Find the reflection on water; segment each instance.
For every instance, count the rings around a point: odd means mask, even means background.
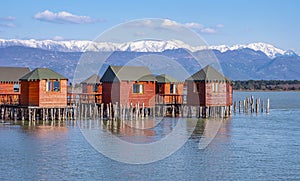
[[[83,130],[98,130],[104,130],[108,131],[113,135],[125,141],[132,143],[149,143],[161,140],[172,132],[174,128],[178,123],[181,119],[164,117],[164,118],[149,119],[145,119],[128,121],[124,121],[118,120],[119,121],[109,120],[85,120],[77,121],[79,128]],[[191,118],[185,118],[183,122],[183,128],[185,129],[180,130],[180,134],[189,134],[191,139],[200,140],[201,146],[199,144],[199,149],[204,149],[214,138],[217,134],[223,123],[231,119],[229,118],[225,119],[219,118],[201,119]]]
[[[78,121],[78,125],[87,141],[98,151],[111,159],[125,163],[136,164],[142,164],[151,163],[166,158],[179,149],[184,145],[191,135],[195,138],[200,137],[204,140],[205,144],[202,149],[206,147],[211,142],[218,131],[222,124],[222,120],[205,119],[207,120],[191,118],[171,118],[165,117],[161,118],[157,117],[153,119],[144,119],[136,121],[91,120]],[[218,124],[213,124],[208,122],[218,122]]]
[[[22,125],[11,122],[0,122],[0,180],[175,180],[300,180],[300,138],[300,93],[270,93],[235,93],[235,97],[243,97],[253,95],[264,99],[268,97],[271,101],[270,115],[262,114],[235,114],[231,119],[223,120],[220,128],[216,136],[205,149],[199,149],[199,139],[210,138],[213,134],[205,130],[212,122],[202,119],[192,121],[188,120],[180,121],[166,119],[156,124],[155,120],[145,120],[139,123],[133,122],[124,123],[92,121],[73,121],[52,125],[40,123],[35,125],[26,123]],[[99,128],[125,141],[140,144],[145,142],[150,144],[172,132],[180,122],[182,130],[178,132],[179,136],[183,134],[192,133],[190,137],[182,147],[167,158],[150,164],[138,165],[125,164],[115,161],[96,151],[87,141],[79,128]],[[120,151],[127,152],[126,147],[122,147]],[[91,129],[98,133],[100,129]],[[116,152],[113,148],[110,152]],[[94,139],[99,140],[99,136]],[[195,129],[192,128],[195,123]],[[113,144],[108,142],[105,144]]]

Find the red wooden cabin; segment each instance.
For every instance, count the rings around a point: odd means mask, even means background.
[[[147,107],[151,107],[155,106],[155,90],[156,80],[154,76],[151,72],[147,67],[137,66],[109,66],[100,81],[102,82],[103,89],[102,87],[103,97],[103,103],[115,103],[117,102],[123,105],[136,104],[143,104]]]
[[[0,67],[0,104],[19,104],[19,98],[21,86],[20,85],[19,79],[27,73],[31,72],[30,71],[29,68],[21,67]]]
[[[183,102],[183,95],[184,83],[169,76],[165,74],[161,74],[161,75],[156,76],[157,81],[156,90],[157,97],[156,98],[156,104],[182,104]]]
[[[81,81],[82,90],[82,94],[79,95],[81,101],[79,102],[94,103],[102,103],[102,83],[100,83],[100,78],[98,75],[94,74],[82,82]]]
[[[100,77],[97,75],[95,74],[91,76],[82,82],[81,81],[82,89],[82,93],[98,93],[102,94],[102,84],[100,82]]]
[[[25,106],[43,107],[48,108],[58,108],[67,106],[67,85],[68,79],[61,75],[47,68],[37,68],[20,78],[21,87],[22,87],[21,91],[20,100],[20,105]]]
[[[186,80],[187,84],[187,104],[195,106],[227,106],[232,105],[232,85],[231,81],[222,74],[212,67],[213,66],[208,65],[199,71],[194,74]]]

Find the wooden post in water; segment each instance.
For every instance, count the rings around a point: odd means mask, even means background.
[[[24,121],[25,121],[25,119],[24,108],[21,108],[21,120]]]
[[[109,119],[112,119],[112,114],[113,112],[112,107],[112,103],[109,103]]]
[[[51,118],[52,123],[54,120],[54,111],[52,107],[50,110]]]
[[[84,119],[87,120],[88,106],[89,105],[85,104],[84,109]]]
[[[14,121],[17,121],[17,110],[18,109],[14,108]]]
[[[90,102],[89,107],[89,118],[90,118],[94,117],[92,115],[92,104]]]
[[[251,96],[250,104],[251,106],[251,113],[254,113],[254,96]]]
[[[175,117],[175,107],[176,106],[172,105],[172,117]]]
[[[158,105],[157,108],[157,116],[160,117],[160,105]]]
[[[118,107],[118,102],[116,102],[113,106],[114,113],[114,117],[113,120],[117,120],[118,114],[118,110],[119,112]]]
[[[236,101],[234,101],[233,108],[234,113],[236,113]]]
[[[29,121],[32,121],[31,114],[31,110],[32,109],[28,108],[28,117]]]
[[[75,121],[77,118],[78,112],[77,108],[79,107],[77,106],[72,108],[73,110],[74,115],[73,118]]]
[[[104,104],[102,102],[100,105],[100,119],[103,120],[103,108]]]
[[[142,119],[144,119],[145,109],[144,103],[142,104],[142,108],[141,115]]]
[[[61,118],[61,110],[62,109],[58,108],[58,119],[60,122]]]
[[[259,112],[260,100],[258,97],[256,100],[256,103],[255,110],[257,114]]]
[[[106,106],[106,116],[109,121],[110,118],[110,108],[108,107],[110,107],[108,103]]]
[[[132,102],[129,107],[129,113],[130,121],[132,121],[133,117],[133,111]]]
[[[269,114],[270,105],[270,101],[268,97],[266,105],[266,113]]]
[[[140,110],[139,103],[137,104],[136,113],[136,119],[138,119],[140,115]]]
[[[205,107],[205,118],[208,118],[209,116],[209,110],[210,108],[209,107]]]

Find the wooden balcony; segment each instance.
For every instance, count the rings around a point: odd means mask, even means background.
[[[19,99],[20,95],[18,94],[0,94],[0,105],[18,105],[19,103]]]
[[[98,104],[102,103],[102,94],[98,93],[68,93],[67,96],[67,103],[68,105],[81,104],[90,104],[95,103],[93,104]]]
[[[186,95],[182,94],[158,94],[155,96],[155,100],[156,104],[163,104],[163,105],[167,104],[172,105],[170,104],[175,105],[182,104],[186,103]]]

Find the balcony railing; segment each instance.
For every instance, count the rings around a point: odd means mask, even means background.
[[[97,104],[102,103],[102,94],[98,93],[68,93],[67,97],[67,101],[68,105],[80,104],[85,103],[85,104],[89,103],[93,103]]]
[[[0,94],[0,105],[17,105],[19,104],[19,100],[20,96],[19,94]]]

